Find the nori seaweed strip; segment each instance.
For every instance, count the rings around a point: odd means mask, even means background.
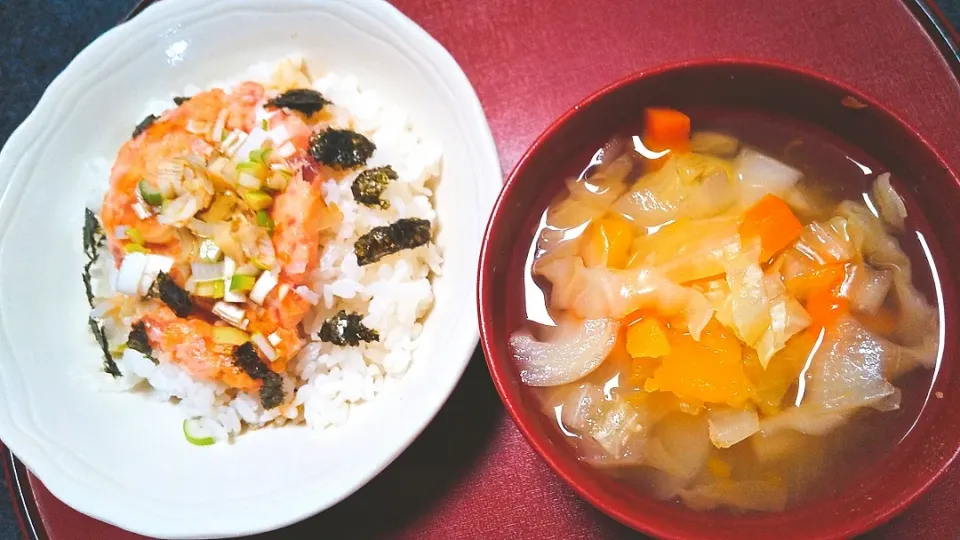
[[[122,376],[109,350],[109,346],[102,325],[92,318],[88,318],[88,324],[91,332],[100,346],[104,357],[103,367],[104,371],[116,378]]]
[[[352,184],[351,189],[356,201],[370,207],[379,207],[387,210],[390,206],[389,202],[381,199],[382,193],[391,182],[398,180],[398,175],[391,166],[387,166],[366,170],[359,174]]]
[[[261,402],[264,408],[269,410],[282,404],[283,400],[282,378],[274,372],[262,361],[251,342],[246,342],[235,349],[234,354],[235,364],[239,367],[249,376],[254,379],[261,380],[262,384],[260,392]]]
[[[348,169],[363,165],[372,155],[376,148],[375,144],[364,136],[351,130],[328,129],[311,136],[309,143],[309,151],[312,157],[319,163],[330,166],[335,169]]]
[[[186,317],[193,311],[193,306],[188,293],[174,282],[175,281],[166,274],[160,271],[155,283],[157,292],[161,300],[174,311],[178,317]]]
[[[302,88],[290,90],[266,102],[267,107],[283,108],[300,112],[308,116],[317,113],[326,105],[331,103],[322,96],[322,94],[312,89]]]
[[[268,410],[279,406],[284,402],[283,383],[283,379],[276,373],[271,371],[262,378],[262,384],[260,392],[261,402],[263,407]]]
[[[179,106],[188,101],[192,98],[191,97],[183,96],[177,96],[173,98],[175,105],[179,107]]]
[[[89,305],[93,308],[93,295],[90,271],[93,265],[97,261],[99,254],[99,248],[103,246],[106,237],[94,213],[89,209],[85,209],[85,220],[83,230],[83,236],[84,252],[88,260],[83,269],[82,279],[84,284],[85,290]]]
[[[358,346],[360,341],[371,342],[380,340],[378,332],[369,328],[362,324],[362,318],[359,314],[353,313],[347,314],[343,309],[333,317],[324,322],[318,335],[321,341],[332,343],[339,346]]]
[[[133,325],[131,331],[128,336],[127,345],[128,348],[135,350],[150,358],[156,363],[158,362],[152,357],[152,349],[146,332],[145,325],[141,320]]]
[[[363,266],[375,262],[388,255],[407,249],[416,248],[429,242],[431,237],[431,224],[427,220],[412,218],[403,218],[387,226],[376,227],[359,238],[354,246],[359,266]]]
[[[155,121],[159,119],[156,115],[150,114],[139,123],[135,128],[132,134],[132,138],[135,138],[152,125]]]

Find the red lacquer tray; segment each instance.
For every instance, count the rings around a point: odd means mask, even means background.
[[[928,138],[954,168],[960,170],[960,92],[956,35],[923,0],[794,0],[788,1],[692,0],[397,0],[395,4],[448,48],[476,87],[496,139],[504,171],[510,170],[526,147],[552,120],[589,93],[634,71],[673,61],[720,56],[774,60],[815,70],[847,83],[891,106]],[[531,450],[504,412],[478,351],[457,390],[431,426],[393,465],[355,495],[321,515],[290,528],[259,537],[265,539],[312,537],[337,538],[465,539],[607,539],[639,536],[593,509],[566,487]],[[77,513],[56,499],[14,459],[7,459],[5,470],[26,539],[34,540],[127,540],[140,538]],[[956,540],[960,535],[960,463],[920,500],[897,519],[865,536],[871,539]]]

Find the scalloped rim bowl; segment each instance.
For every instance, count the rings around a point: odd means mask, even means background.
[[[480,238],[502,178],[494,143],[475,92],[454,59],[423,30],[386,2],[287,0],[165,0],[96,40],[51,84],[38,105],[0,152],[0,168],[8,172],[0,181],[0,438],[58,498],[81,512],[136,533],[163,538],[201,538],[248,535],[288,525],[326,509],[357,490],[396,458],[428,424],[456,385],[477,344],[477,319],[469,297],[474,294]],[[253,63],[278,60],[291,52],[304,55],[315,74],[326,69],[355,74],[364,88],[373,88],[385,101],[406,107],[419,129],[444,144],[443,174],[435,197],[440,229],[437,240],[445,256],[444,274],[433,281],[436,301],[411,368],[403,379],[385,388],[375,401],[355,409],[347,425],[324,432],[299,427],[253,431],[232,443],[200,448],[186,445],[173,407],[132,395],[97,392],[88,379],[100,364],[99,352],[86,331],[87,308],[80,279],[82,211],[94,184],[106,185],[107,178],[96,177],[85,164],[94,157],[112,161],[149,100],[165,98],[189,85],[203,86],[240,75]]]
[[[960,179],[918,133],[882,105],[843,84],[799,68],[755,60],[711,59],[667,65],[635,74],[606,87],[569,110],[539,136],[509,176],[490,219],[481,252],[478,286],[481,341],[494,383],[506,407],[527,441],[558,474],[592,505],[625,524],[656,537],[683,540],[800,540],[849,538],[886,521],[910,504],[945,471],[960,449],[960,367],[956,363],[958,336],[955,332],[958,310],[955,276],[960,275],[960,232],[953,209],[960,208]],[[942,360],[935,371],[935,382],[916,424],[893,450],[881,456],[838,495],[772,514],[737,515],[717,512],[697,512],[671,502],[658,502],[601,474],[578,459],[553,420],[540,413],[537,398],[522,384],[507,344],[509,335],[523,324],[525,290],[523,268],[542,211],[562,187],[563,179],[578,170],[611,134],[635,125],[628,111],[640,111],[647,106],[704,106],[739,108],[778,114],[829,132],[883,163],[926,212],[915,218],[926,239],[940,278]],[[846,107],[840,101],[848,95],[867,106],[858,110]]]

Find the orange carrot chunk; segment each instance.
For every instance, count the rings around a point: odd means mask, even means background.
[[[644,135],[651,140],[657,141],[668,144],[689,144],[691,124],[688,116],[676,110],[667,108],[647,108],[645,113],[645,130]]]
[[[646,108],[645,113],[645,127],[642,139],[645,147],[653,152],[661,152],[665,150],[670,150],[669,154],[654,160],[648,160],[645,164],[645,169],[649,171],[661,169],[670,154],[690,151],[690,118],[686,115],[673,109],[665,108]]]
[[[848,314],[850,309],[849,299],[839,296],[839,288],[832,289],[822,289],[814,292],[809,295],[805,307],[813,322],[813,327],[823,327],[828,328],[833,326],[841,316]]]
[[[795,241],[800,235],[803,229],[802,225],[784,201],[775,195],[767,194],[745,213],[744,220],[740,228],[741,237],[744,241],[759,237],[762,249],[762,259],[766,260]]]
[[[634,234],[632,227],[627,221],[621,218],[607,217],[592,222],[587,228],[581,246],[581,255],[585,265],[589,267],[600,266],[616,269],[622,269],[626,265],[633,240]]]
[[[845,265],[841,263],[819,266],[791,277],[785,280],[785,285],[788,291],[794,296],[801,300],[805,298],[809,295],[818,291],[829,291],[840,285],[844,280],[846,276],[846,270]]]

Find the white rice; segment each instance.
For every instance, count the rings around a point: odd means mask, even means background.
[[[345,216],[336,236],[325,240],[319,267],[311,277],[311,289],[321,298],[315,310],[307,316],[302,325],[310,339],[289,366],[288,373],[296,384],[284,390],[296,392],[292,404],[264,411],[257,396],[240,393],[231,399],[226,385],[196,380],[175,363],[162,361],[157,365],[138,354],[126,354],[116,363],[124,376],[115,380],[105,374],[105,387],[122,391],[133,390],[158,400],[175,402],[185,418],[200,418],[204,428],[217,440],[229,440],[246,429],[292,422],[319,428],[341,425],[349,419],[352,408],[375,398],[387,379],[402,378],[413,360],[424,321],[434,301],[430,277],[441,272],[442,257],[434,243],[386,257],[380,261],[360,268],[352,247],[358,238],[372,229],[405,218],[419,218],[436,222],[430,187],[440,178],[441,147],[427,140],[411,126],[406,112],[398,106],[383,103],[375,92],[362,90],[355,76],[326,73],[314,81],[312,86],[335,104],[332,127],[349,128],[366,135],[378,147],[367,165],[371,168],[390,164],[400,177],[382,195],[390,204],[389,209],[370,208],[355,202],[350,187],[358,171],[339,182],[330,179],[322,186],[326,202],[336,204]],[[357,347],[341,347],[314,340],[324,320],[342,310],[364,314],[363,324],[379,332],[380,342],[364,343]],[[96,297],[109,297],[113,262],[104,249],[99,272],[94,274]],[[124,342],[130,321],[115,326],[106,321],[111,341]],[[245,79],[266,82],[274,67],[253,66]],[[159,113],[169,107],[169,101],[148,104],[148,113]],[[90,165],[103,169],[102,177],[107,177],[109,164],[102,161]],[[200,89],[190,88],[182,95],[191,95]],[[90,206],[98,209],[102,197]]]

